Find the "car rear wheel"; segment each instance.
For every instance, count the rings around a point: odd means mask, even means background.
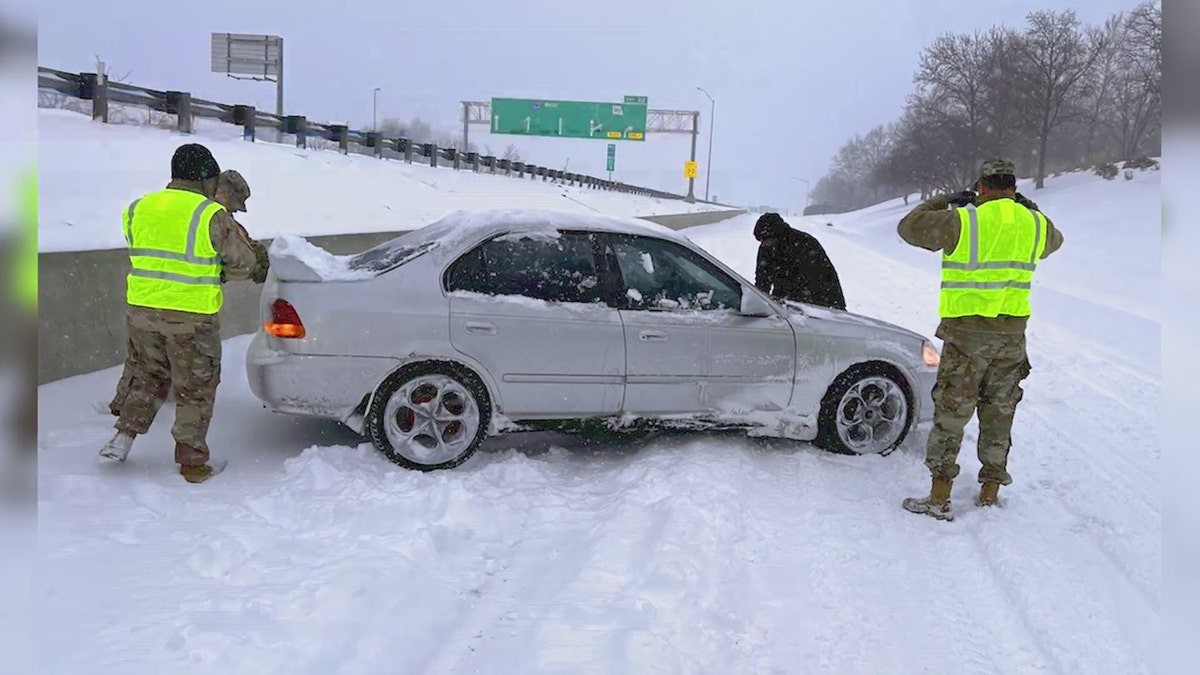
[[[842,454],[889,454],[903,442],[913,423],[913,411],[911,395],[901,376],[890,369],[880,366],[859,366],[849,370],[834,381],[822,402],[817,445],[825,449]]]
[[[468,460],[484,439],[490,419],[490,401],[485,387],[474,374],[447,363],[432,362],[402,368],[384,383],[373,398],[368,417],[368,435],[374,446],[391,461],[406,468],[425,471],[453,468]]]

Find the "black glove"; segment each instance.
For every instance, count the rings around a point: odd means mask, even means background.
[[[960,207],[964,207],[970,204],[973,204],[977,196],[975,192],[971,190],[964,190],[960,192],[947,195],[947,201],[951,206]]]
[[[1030,210],[1038,210],[1037,204],[1033,202],[1018,192],[1015,195],[1014,200],[1019,204]]]

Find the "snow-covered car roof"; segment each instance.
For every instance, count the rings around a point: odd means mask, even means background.
[[[422,254],[436,251],[441,254],[453,255],[458,253],[464,244],[504,232],[539,234],[549,234],[559,230],[580,230],[662,237],[684,244],[691,243],[684,235],[660,225],[639,219],[540,209],[523,210],[463,210],[451,212],[431,224],[403,234],[360,253],[352,255],[334,255],[296,236],[286,235],[277,238],[270,248],[272,265],[280,279],[299,281],[352,281],[372,278]]]
[[[452,248],[459,242],[459,236],[473,238],[511,229],[532,232],[547,232],[564,229],[571,230],[586,230],[626,234],[638,234],[662,237],[682,242],[687,241],[686,237],[671,229],[649,221],[633,218],[542,209],[520,209],[516,210],[465,210],[455,211],[424,227],[405,234],[401,237],[412,243],[436,240],[442,245]]]

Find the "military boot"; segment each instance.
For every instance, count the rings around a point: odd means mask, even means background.
[[[950,500],[952,481],[939,479],[933,479],[930,495],[924,498],[906,498],[902,504],[903,508],[912,513],[928,515],[941,520],[952,521],[954,517]]]
[[[991,481],[985,481],[982,485],[976,501],[977,505],[981,507],[987,507],[999,505],[998,491],[1000,486],[999,482]]]
[[[181,465],[180,470],[180,474],[187,482],[195,484],[201,483],[218,474],[225,468],[227,462],[220,460],[198,465]]]
[[[130,452],[132,444],[135,440],[135,436],[121,431],[118,431],[99,452],[99,456],[119,462],[124,462]]]

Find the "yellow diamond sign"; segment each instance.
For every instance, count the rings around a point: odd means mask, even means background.
[[[698,162],[694,161],[688,161],[684,163],[684,176],[687,178],[696,178],[698,174]]]

